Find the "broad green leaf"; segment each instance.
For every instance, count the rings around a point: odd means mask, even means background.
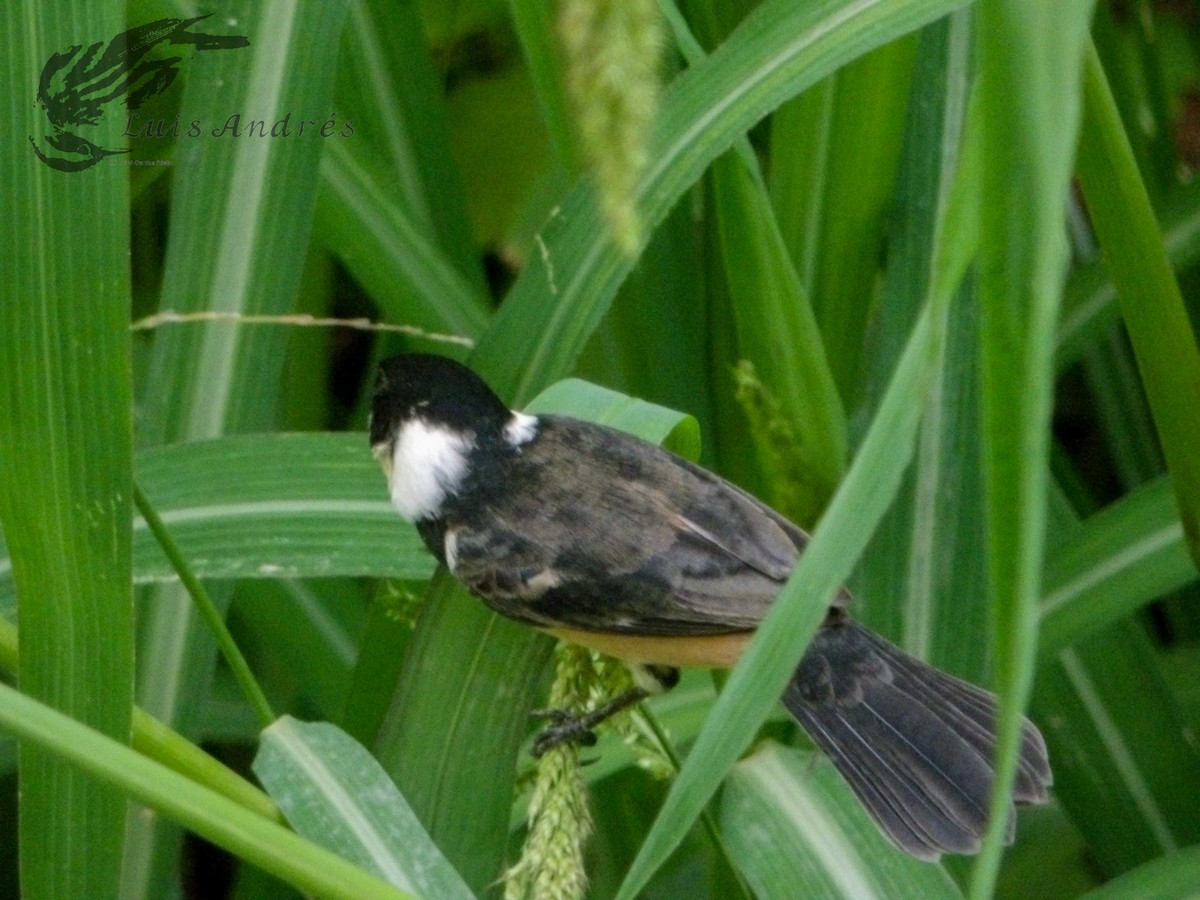
[[[473,896],[428,835],[391,779],[367,750],[335,726],[327,722],[305,723],[285,715],[264,731],[252,768],[298,833],[405,891],[432,898],[468,898]]]
[[[527,408],[532,413],[565,413],[577,418],[608,425],[636,435],[644,440],[659,444],[692,461],[699,457],[701,438],[696,420],[691,416],[578,379],[566,379],[551,386],[541,393]]]
[[[145,450],[137,455],[137,478],[198,576],[209,578],[264,578],[372,576],[411,580],[428,579],[434,566],[413,527],[399,519],[389,501],[383,475],[369,451],[366,434],[352,433],[241,435]],[[174,581],[177,576],[140,517],[134,521],[134,581],[139,582]],[[0,614],[11,615],[13,595],[10,560],[0,552]]]
[[[768,742],[736,765],[727,779],[720,801],[722,830],[737,863],[759,897],[813,896],[818,897],[890,898],[898,897],[945,898],[962,897],[958,888],[942,867],[913,859],[889,845],[828,761]]]
[[[132,448],[131,358],[128,322],[131,289],[128,167],[101,152],[125,147],[121,103],[107,104],[96,83],[116,70],[101,50],[125,32],[124,6],[116,3],[24,2],[7,4],[0,31],[8,51],[0,75],[6,142],[0,161],[5,222],[0,298],[0,510],[21,608],[21,664],[17,678],[22,690],[121,742],[129,741],[133,667],[130,531]],[[19,840],[14,826],[3,840],[19,843],[22,897],[112,897],[117,892],[125,798],[35,744],[19,750]],[[76,75],[91,44],[96,58],[94,82]],[[96,158],[96,164],[76,171],[54,169],[34,151],[68,165]]]
[[[400,520],[389,502],[383,475],[370,453],[365,433],[236,436],[148,450],[139,455],[137,478],[198,574],[204,577],[304,577],[370,575],[408,579],[428,578],[433,566],[412,527]],[[136,575],[141,581],[175,577],[143,525],[135,523]]]
[[[284,879],[300,889],[323,897],[345,900],[399,900],[410,896],[332,853],[231,800],[44,705],[0,683],[0,728],[55,755],[65,762],[114,787],[244,859]]]

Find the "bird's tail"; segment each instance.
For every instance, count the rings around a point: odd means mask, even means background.
[[[783,702],[850,785],[886,835],[903,850],[919,858],[933,860],[943,853],[977,853],[986,824],[994,775],[996,699],[992,694],[929,666],[861,626],[847,620],[819,631],[784,694]],[[1013,800],[1025,803],[1044,803],[1051,776],[1044,740],[1035,725],[1025,719]],[[1007,837],[1011,842],[1016,814],[1010,805]]]

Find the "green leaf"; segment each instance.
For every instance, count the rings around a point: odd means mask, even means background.
[[[246,435],[152,449],[139,454],[138,480],[196,571],[201,577],[304,577],[368,575],[406,579],[427,579],[433,564],[413,528],[399,519],[389,501],[382,473],[369,452],[365,433]],[[140,580],[172,579],[175,575],[141,522],[135,523],[136,577]]]
[[[157,720],[135,706],[132,710],[132,746],[136,751],[218,791],[247,809],[269,819],[279,819],[279,814],[272,801],[258,788]],[[18,648],[18,635],[16,626],[0,618],[0,666],[9,673],[17,672]]]
[[[761,180],[748,170],[739,155],[730,151],[713,165],[713,193],[733,313],[738,333],[737,352],[753,365],[755,376],[771,405],[761,423],[750,417],[764,462],[786,459],[784,470],[771,480],[774,489],[770,504],[800,525],[815,523],[840,479],[847,454],[845,415],[813,311],[785,246]],[[772,442],[772,435],[781,432],[787,436]]]
[[[401,899],[411,896],[352,865],[336,855],[300,837],[274,821],[264,817],[56,711],[21,694],[7,685],[0,684],[0,728],[49,752],[189,828],[205,838],[307,892],[341,900]]]
[[[497,616],[464,590],[443,567],[438,569],[427,591],[415,631],[410,640],[388,714],[373,749],[382,766],[394,780],[434,841],[473,891],[481,894],[502,875],[505,839],[513,795],[517,752],[530,727],[530,713],[543,686],[553,644],[547,637],[533,637],[525,626]]]
[[[768,743],[732,768],[721,796],[721,829],[737,863],[759,897],[813,896],[818,897],[888,898],[896,897],[949,898],[962,897],[958,888],[942,867],[896,853],[829,763],[812,755]]]
[[[993,893],[1020,738],[1020,713],[1030,693],[1036,653],[1036,605],[1043,562],[1054,339],[1067,252],[1062,233],[1080,110],[1079,90],[1092,3],[1088,0],[1047,5],[1036,0],[986,0],[976,6],[978,81],[971,121],[981,153],[979,192],[979,294],[981,302],[983,446],[993,644],[1001,701],[998,720],[997,775],[993,788],[991,825],[974,870],[970,895],[978,899]]]
[[[434,237],[431,258],[444,259],[466,280],[462,286],[475,304],[483,296],[485,287],[467,215],[460,172],[453,164],[447,137],[444,91],[426,43],[420,5],[379,0],[352,0],[340,55],[336,98],[344,116],[353,126],[355,134],[334,144],[335,152],[360,165],[376,159],[385,177],[379,186],[385,203],[396,204],[424,237]],[[328,245],[331,251],[361,262],[366,254],[337,240]],[[354,237],[363,239],[366,223],[357,222]],[[325,180],[343,166],[322,167]],[[406,262],[420,262],[417,257],[407,257]]]
[[[1200,402],[1200,352],[1155,217],[1096,50],[1092,45],[1086,59],[1084,86],[1084,114],[1077,168],[1090,215],[1115,284],[1122,313],[1131,340],[1179,506],[1184,535],[1194,561],[1200,566]]]
[[[698,422],[691,416],[578,379],[566,379],[548,387],[526,409],[532,413],[560,413],[617,428],[664,447],[693,461],[699,458],[701,441]]]
[[[285,715],[265,730],[252,768],[298,833],[374,873],[403,890],[426,897],[467,899],[473,895],[437,848],[387,774],[365,748],[335,726],[326,722],[305,723]]]
[[[564,88],[564,81],[555,26],[557,6],[536,0],[509,0],[508,4],[515,29],[520,40],[527,68],[554,154],[556,164],[563,169],[575,172],[577,158],[575,129]]]
[[[55,53],[76,67],[81,45],[105,46],[125,29],[123,4],[26,3],[9,4],[0,31],[10,51],[0,73],[8,145],[0,157],[0,182],[3,186],[6,260],[0,280],[0,507],[22,618],[19,682],[25,692],[124,743],[129,740],[133,666],[130,532],[132,448],[129,237],[130,233],[128,169],[114,158],[80,171],[55,171],[33,152],[78,163],[84,155],[60,149],[76,139],[103,148],[123,148],[121,110],[98,116],[99,123],[50,121],[48,103],[38,101],[39,81],[54,74]],[[35,898],[114,896],[117,890],[126,799],[37,745],[24,745],[19,752],[19,839],[11,833],[4,839],[19,842],[22,897]],[[99,100],[90,82],[64,103]],[[47,90],[65,92],[70,85],[61,67]]]
[[[1056,653],[1143,607],[1147,603],[1198,578],[1188,551],[1168,478],[1164,477],[1128,495],[1074,529],[1047,559],[1042,584],[1040,648],[1042,653]]]
[[[969,282],[951,304],[944,354],[921,422],[916,457],[898,498],[879,527],[852,583],[857,596],[853,613],[916,655],[963,677],[987,683],[986,661],[977,649],[987,639],[986,552],[983,533],[981,460],[978,421],[978,304]],[[962,11],[924,28],[919,38],[908,121],[898,179],[889,250],[867,353],[870,378],[864,391],[868,410],[877,406],[932,282],[939,221],[955,180],[968,88],[972,31],[970,11]]]
[[[1057,366],[1061,372],[1079,360],[1086,349],[1094,345],[1119,319],[1117,292],[1105,262],[1099,258],[1087,264],[1076,267],[1071,273],[1064,292],[1063,311],[1057,334]],[[1172,268],[1181,272],[1193,267],[1200,257],[1200,182],[1182,184],[1166,198],[1156,217],[1160,221],[1163,244]]]
[[[228,0],[226,16],[248,26],[250,47],[232,52],[203,54],[189,67],[181,117],[205,125],[201,136],[184,141],[174,181],[160,308],[179,312],[201,310],[241,313],[292,312],[303,272],[316,196],[318,167],[328,140],[310,127],[302,135],[294,133],[298,120],[329,116],[339,33],[347,10],[344,2],[308,6]],[[148,377],[140,381],[140,438],[144,444],[214,437],[226,431],[260,430],[271,422],[287,340],[287,330],[215,322],[206,324],[166,326],[155,331]],[[256,120],[270,129],[287,116],[292,135],[264,139],[246,132]]]
[[[769,111],[850,60],[963,5],[965,0],[865,0],[848,9],[841,0],[828,0],[799,4],[786,0],[771,0],[755,10],[711,56],[682,73],[666,90],[649,152],[652,162],[638,188],[638,211],[648,230],[656,226],[710,163]],[[539,252],[532,256],[476,350],[475,363],[501,396],[518,403],[567,373],[633,264],[629,256],[606,239],[589,183],[584,181],[556,206],[539,237]]]
[[[1189,847],[1154,860],[1084,895],[1085,900],[1140,900],[1152,896],[1158,900],[1193,900],[1197,895],[1197,884],[1200,873],[1200,847]]]
[[[319,579],[244,580],[237,585],[230,611],[234,634],[247,634],[255,645],[252,654],[263,681],[274,683],[273,672],[303,673],[303,678],[295,678],[296,697],[287,708],[311,711],[311,717],[333,721],[342,714],[351,674],[360,652],[360,638],[365,617],[365,588],[360,578],[323,578]]]
[[[1193,786],[1200,768],[1200,751],[1182,736],[1188,728],[1158,670],[1154,649],[1138,623],[1125,621],[1101,630],[1043,663],[1035,686],[1034,708],[1042,725],[1055,770],[1055,795],[1083,835],[1098,871],[1111,877],[1166,852],[1200,841],[1200,823]]]
[[[365,433],[243,435],[151,449],[138,453],[137,478],[198,576],[209,578],[260,578],[372,576],[411,580],[427,580],[435,566],[413,527],[399,519],[390,503],[381,471],[369,452]],[[134,581],[139,582],[176,581],[177,575],[140,517],[133,523]],[[10,615],[13,592],[9,559],[0,554],[0,614]]]
[[[783,176],[795,183],[788,187],[795,210],[779,210],[793,221],[790,235],[793,258],[805,261],[808,293],[812,299],[828,359],[843,402],[850,410],[858,406],[865,336],[871,320],[889,216],[894,208],[903,209],[893,194],[913,70],[914,40],[894,41],[857,58],[814,89],[813,99],[798,98],[794,114],[783,119],[783,134],[772,133],[772,181],[785,165],[803,170]],[[820,137],[815,146],[805,147],[810,141],[796,140],[799,129]],[[794,196],[803,189],[804,198]]]
[[[487,300],[453,264],[422,229],[421,225],[387,189],[387,171],[370,157],[342,144],[330,145],[322,163],[316,228],[318,240],[336,254],[384,311],[386,321],[473,339],[487,323]]]
[[[312,4],[219,0],[204,11],[216,13],[204,23],[216,32],[247,35],[249,47],[218,53],[200,53],[181,68],[186,79],[180,103],[181,122],[199,122],[199,136],[178,138],[165,234],[154,235],[167,249],[152,284],[158,288],[158,311],[282,314],[295,311],[305,274],[321,157],[336,134],[323,139],[319,130],[333,111],[333,89],[346,1]],[[144,364],[137,380],[138,440],[144,446],[213,438],[226,433],[268,430],[275,422],[290,334],[287,329],[227,322],[162,326],[144,338]],[[196,734],[215,661],[214,646],[179,585],[164,583],[139,591],[137,698],[147,710],[191,737]],[[177,869],[179,837],[149,818],[133,816],[130,820],[122,892],[133,897],[154,895]],[[228,604],[228,585],[213,585],[209,590],[221,610]],[[143,266],[158,266],[158,255],[140,247]],[[157,224],[161,214],[156,210],[143,213]]]

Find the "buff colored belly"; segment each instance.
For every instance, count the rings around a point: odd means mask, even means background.
[[[544,629],[556,637],[581,645],[627,662],[678,667],[732,668],[752,636],[753,632],[739,632],[727,634],[683,637],[625,635],[556,628]]]

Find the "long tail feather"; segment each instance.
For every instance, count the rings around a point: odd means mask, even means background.
[[[921,859],[936,859],[943,853],[977,853],[986,825],[994,774],[996,698],[991,694],[923,663],[853,621],[824,628],[813,641],[782,699],[819,748],[826,753],[885,833],[898,847]],[[1023,724],[1021,753],[1013,800],[1024,803],[1044,802],[1051,775],[1044,741],[1035,726],[1027,720]],[[1010,805],[1007,838],[1012,839],[1016,813]]]

